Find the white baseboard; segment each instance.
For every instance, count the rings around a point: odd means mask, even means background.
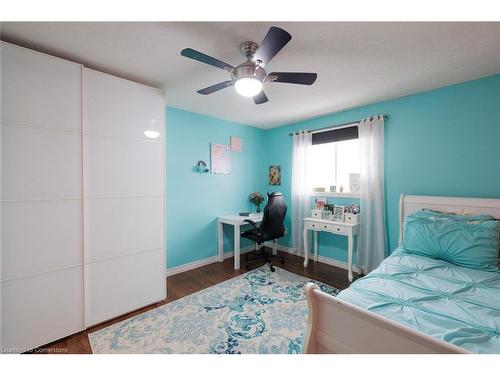
[[[211,257],[189,263],[179,266],[167,269],[166,272],[166,277],[172,276],[181,273],[219,261],[218,260],[218,256],[213,256]],[[322,263],[348,270],[347,263],[330,258],[319,255],[317,260]],[[279,244],[277,246],[277,250],[289,253],[295,255],[303,257],[302,251]],[[240,250],[241,254],[251,251],[255,249],[254,244],[249,246],[245,247]],[[230,258],[234,256],[234,251],[224,252],[224,259]],[[353,272],[359,273],[359,269],[355,266],[353,266]],[[310,259],[312,260],[312,256]]]
[[[348,263],[337,260],[319,255],[318,256],[318,261],[322,263],[323,263],[347,270],[348,268],[347,264]],[[299,250],[279,244],[278,243],[277,248],[277,249],[281,251],[290,253],[291,254],[303,257],[303,252]],[[359,269],[355,266],[353,266],[353,272],[360,274]],[[313,256],[311,255],[310,262],[313,258]]]
[[[214,256],[189,263],[179,266],[167,269],[166,272],[166,277],[168,277],[200,267],[213,263],[218,262],[218,256]],[[240,249],[240,253],[243,254],[250,251],[254,250],[256,246],[252,245]],[[224,259],[230,258],[234,256],[234,251],[224,252]]]

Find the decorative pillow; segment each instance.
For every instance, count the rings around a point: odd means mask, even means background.
[[[475,215],[474,220],[467,220],[463,218],[453,219],[456,215],[443,214],[430,211],[420,211],[408,215],[405,221],[403,235],[403,242],[402,246],[405,251],[415,254],[443,260],[452,263],[469,268],[496,271],[498,261],[500,221],[486,219],[481,215]]]
[[[494,216],[483,214],[475,215],[469,214],[465,212],[446,212],[436,211],[428,209],[423,209],[422,211],[414,213],[416,214],[428,217],[433,217],[444,218],[452,220],[461,221],[478,221],[495,220]]]

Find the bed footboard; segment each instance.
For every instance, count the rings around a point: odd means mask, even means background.
[[[309,306],[309,315],[308,328],[303,349],[303,353],[356,353],[360,354],[377,353],[405,353],[409,354],[454,353],[468,353],[464,349],[415,330],[325,293],[314,283],[308,283],[305,288]]]

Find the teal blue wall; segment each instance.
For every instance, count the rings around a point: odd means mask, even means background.
[[[170,268],[215,256],[217,247],[217,232],[216,219],[219,215],[251,210],[247,195],[254,191],[265,192],[266,171],[265,162],[265,131],[254,127],[234,123],[202,115],[168,107],[166,114],[166,202],[167,212],[166,223],[167,263]],[[230,144],[230,136],[240,137],[243,141],[243,152],[232,152],[232,170],[230,175],[197,174],[193,169],[198,160],[210,161],[210,143]],[[232,233],[229,228],[225,228],[225,250],[232,250]],[[249,244],[243,242],[242,246]]]
[[[280,164],[282,173],[282,190],[290,209],[292,147],[290,131],[301,129],[314,129],[357,120],[375,114],[387,113],[391,117],[386,123],[385,183],[389,246],[391,250],[397,246],[398,234],[398,202],[400,193],[415,194],[500,198],[500,74],[481,79],[400,98],[272,129],[267,131],[167,107],[167,243],[169,268],[216,255],[216,217],[221,214],[249,210],[247,195],[253,191],[277,190],[267,186],[267,165]],[[232,175],[226,176],[193,173],[192,168],[199,159],[209,161],[209,142],[228,143],[231,135],[243,138],[243,153],[233,153]],[[320,236],[320,255],[346,261],[346,240],[337,236]],[[284,223],[290,232],[280,243],[291,247],[291,208]],[[225,231],[225,249],[231,249],[232,233]],[[351,199],[339,199],[331,201],[339,204],[355,202]]]
[[[385,179],[389,245],[391,250],[397,246],[398,236],[398,202],[401,193],[414,194],[500,198],[500,74],[485,78],[342,112],[272,129],[266,132],[268,164],[281,164],[283,186],[282,190],[290,205],[291,185],[292,142],[287,133],[300,129],[314,129],[357,120],[375,114],[387,113],[391,117],[386,123]],[[346,261],[346,247],[343,241],[333,236],[324,236],[320,240],[320,254]],[[291,238],[289,234],[281,243],[291,247]],[[286,227],[291,228],[291,210],[286,218]]]

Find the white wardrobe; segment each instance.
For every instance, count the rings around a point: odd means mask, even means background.
[[[116,316],[166,298],[165,265],[164,148],[164,94],[156,89],[85,68],[81,65],[6,43],[1,42],[1,176],[0,323],[0,345],[4,351],[21,352],[61,338]]]

